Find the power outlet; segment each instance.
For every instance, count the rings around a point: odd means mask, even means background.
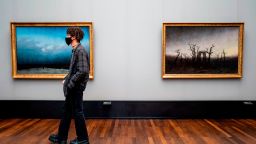
[[[103,101],[103,106],[111,106],[112,104],[112,102],[110,101]]]
[[[253,105],[253,102],[249,101],[244,101],[243,104],[246,105]]]

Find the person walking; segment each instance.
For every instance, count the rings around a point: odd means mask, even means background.
[[[68,134],[72,117],[73,115],[75,122],[75,126],[77,137],[73,140],[70,141],[70,144],[89,144],[89,139],[86,127],[83,109],[83,91],[85,90],[87,83],[89,79],[89,58],[88,54],[85,49],[81,44],[80,41],[83,39],[84,33],[80,27],[68,27],[66,34],[67,34],[65,39],[67,46],[72,45],[72,55],[69,68],[69,72],[63,81],[63,89],[65,98],[64,111],[63,115],[60,121],[58,132],[57,134],[51,134],[49,137],[49,141],[55,144],[67,144]]]

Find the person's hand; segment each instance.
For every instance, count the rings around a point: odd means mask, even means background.
[[[63,85],[65,82],[65,80],[63,80],[62,83]]]

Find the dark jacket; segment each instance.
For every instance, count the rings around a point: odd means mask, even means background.
[[[65,81],[63,86],[64,94],[66,97],[70,90],[77,89],[84,91],[84,90],[89,79],[89,58],[88,54],[85,49],[81,44],[77,44],[79,45],[74,49],[72,51],[72,55],[70,63],[69,72],[65,78]]]

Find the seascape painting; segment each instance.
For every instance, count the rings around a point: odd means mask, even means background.
[[[69,66],[72,53],[72,47],[66,45],[65,40],[67,27],[73,25],[67,24],[62,25],[54,24],[31,25],[27,24],[13,24],[14,31],[12,35],[15,40],[13,46],[15,58],[13,62],[15,62],[14,67],[16,77],[21,78],[61,78],[68,73]],[[84,37],[81,43],[85,48],[89,56],[92,57],[92,49],[91,25],[86,23],[79,25],[84,32]],[[92,65],[92,61],[90,61],[90,65]],[[92,77],[92,75],[89,76]]]

